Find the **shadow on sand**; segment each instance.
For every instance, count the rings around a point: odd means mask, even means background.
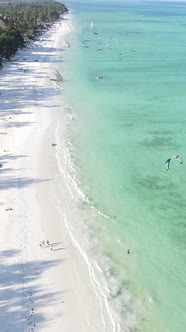
[[[43,105],[47,106],[49,97],[53,97],[60,92],[53,86],[49,87],[35,86],[35,82],[39,82],[44,78],[50,82],[50,76],[55,69],[57,63],[60,63],[64,60],[56,58],[62,55],[63,48],[55,48],[51,51],[59,54],[50,54],[51,48],[50,48],[44,46],[39,49],[37,54],[37,47],[34,47],[34,55],[29,46],[29,54],[25,53],[24,57],[18,53],[15,55],[16,61],[11,61],[11,65],[8,71],[5,67],[6,74],[3,69],[0,72],[0,100],[1,105],[0,116],[0,120],[9,121],[3,124],[6,127],[15,126],[13,127],[33,125],[32,123],[26,122],[17,122],[11,123],[11,119],[7,118],[13,115],[26,115],[25,108],[34,107],[39,103]],[[52,67],[48,73],[44,72],[42,68],[40,68],[40,63],[44,64],[49,62],[52,63]],[[33,63],[38,64],[36,67],[31,65]],[[5,82],[3,77],[1,77],[5,75]],[[27,80],[27,75],[29,76],[29,80]]]
[[[59,300],[63,300],[62,294],[56,294],[53,292],[51,287],[45,288],[39,280],[45,272],[47,270],[59,263],[59,260],[54,260],[42,261],[38,260],[34,261],[29,261],[25,263],[21,263],[21,251],[15,250],[9,250],[5,251],[1,251],[0,258],[0,278],[1,282],[0,297],[1,304],[0,317],[0,322],[1,330],[6,331],[36,331],[38,330],[37,326],[43,322],[44,318],[40,312],[41,307],[55,306]],[[12,259],[16,262],[18,257],[20,259],[20,263],[12,263]],[[44,319],[49,321],[51,318],[48,314]],[[52,319],[55,319],[54,315]]]

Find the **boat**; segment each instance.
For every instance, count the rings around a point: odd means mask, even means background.
[[[63,78],[61,74],[55,69],[54,75],[55,77],[49,79],[52,81],[54,81],[58,82],[63,81]]]

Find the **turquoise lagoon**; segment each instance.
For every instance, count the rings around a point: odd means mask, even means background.
[[[110,290],[105,293],[114,322],[113,331],[184,332],[186,324],[186,147],[186,2],[106,1],[88,1],[70,1],[66,3],[71,10],[73,30],[67,38],[71,48],[64,50],[64,60],[60,67],[65,79],[63,96],[65,100],[66,110],[70,110],[73,114],[68,136],[70,142],[68,146],[73,164],[71,175],[78,185],[73,187],[78,193],[72,204],[72,211],[68,218],[68,223],[72,228],[75,237],[91,263],[100,287],[104,291],[105,286]],[[185,162],[181,165],[173,160],[167,173],[165,166],[165,160],[174,153],[181,155]],[[129,248],[132,254],[126,254]]]

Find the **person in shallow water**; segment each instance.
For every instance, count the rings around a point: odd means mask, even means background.
[[[128,248],[127,253],[130,254],[130,250]]]

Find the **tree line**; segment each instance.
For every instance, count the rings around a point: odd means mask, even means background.
[[[51,0],[35,0],[21,2],[17,1],[5,3],[0,1],[0,63],[2,62],[2,58],[9,59],[17,50],[19,48],[24,46],[26,41],[34,38],[38,34],[46,28],[48,24],[59,19],[60,15],[68,12],[67,8],[64,4]]]

